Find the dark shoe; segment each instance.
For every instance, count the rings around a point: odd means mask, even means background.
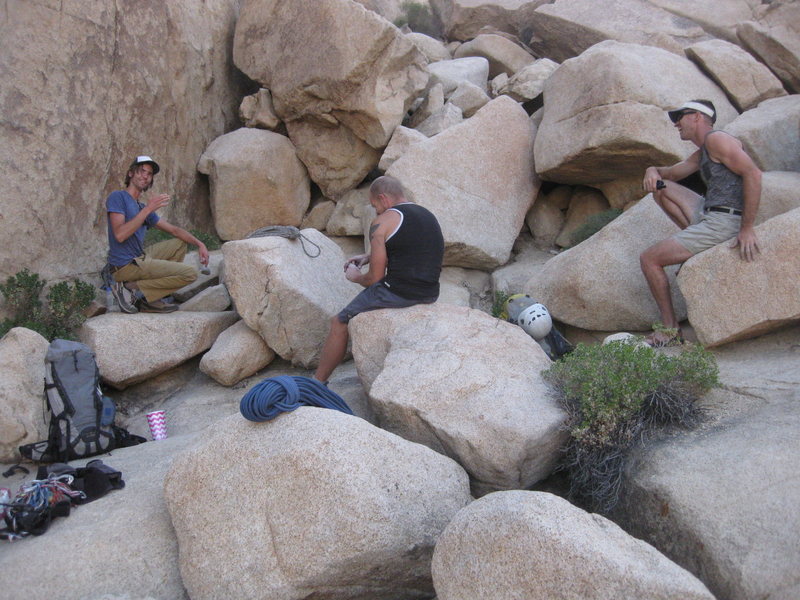
[[[145,298],[138,301],[137,305],[139,312],[152,313],[170,313],[178,310],[178,305],[174,304],[168,304],[158,300],[149,303]]]
[[[139,312],[134,304],[134,295],[132,291],[125,287],[122,282],[114,282],[111,287],[111,291],[114,298],[122,311],[129,314],[133,314]]]

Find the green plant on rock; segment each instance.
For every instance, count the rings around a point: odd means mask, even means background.
[[[623,213],[618,209],[609,209],[604,211],[590,215],[582,225],[575,229],[570,238],[571,247],[575,246],[589,238],[620,215]]]
[[[491,313],[494,318],[499,318],[505,307],[505,304],[511,296],[507,292],[499,290],[494,292],[494,297],[491,309]]]
[[[199,240],[204,243],[209,251],[221,249],[222,242],[218,236],[195,229],[191,229],[189,232]],[[173,236],[157,228],[150,228],[146,233],[143,246],[147,247],[159,242],[171,239]]]
[[[688,427],[696,423],[702,414],[696,403],[697,399],[718,384],[718,369],[713,356],[699,345],[685,344],[681,351],[673,355],[657,351],[643,344],[640,337],[630,341],[614,342],[604,345],[579,344],[573,352],[554,364],[542,375],[553,388],[562,406],[567,411],[570,436],[562,466],[570,477],[570,498],[586,505],[590,510],[609,513],[619,498],[626,455],[635,442],[666,426]]]
[[[442,29],[441,23],[437,16],[432,12],[430,6],[424,3],[412,1],[407,1],[402,3],[401,8],[404,12],[394,20],[394,25],[398,27],[402,27],[406,24],[414,32],[426,34],[437,39],[441,37]]]
[[[45,281],[36,273],[24,269],[15,275],[8,277],[5,283],[0,285],[0,291],[5,299],[5,304],[12,316],[0,322],[0,337],[13,327],[25,327],[38,332],[49,340],[57,338],[72,339],[75,331],[86,318],[83,312],[91,303],[95,296],[95,288],[90,284],[77,280],[55,284],[48,291],[45,305],[41,300],[41,293],[45,286]]]

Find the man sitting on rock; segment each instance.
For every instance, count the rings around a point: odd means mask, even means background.
[[[169,203],[171,197],[166,194],[151,194],[145,203],[139,202],[140,196],[152,186],[154,177],[160,170],[159,166],[150,156],[139,156],[131,164],[125,178],[125,189],[112,192],[106,201],[109,247],[108,262],[115,282],[112,286],[112,292],[120,307],[125,313],[148,312],[171,312],[178,309],[178,305],[165,302],[161,299],[197,279],[197,272],[192,266],[182,263],[189,243],[198,247],[201,264],[207,265],[209,257],[206,246],[187,231],[160,219],[156,211]],[[157,243],[149,247],[145,253],[143,245],[146,229],[155,227],[178,238]]]
[[[442,232],[435,216],[425,208],[405,199],[403,187],[398,180],[389,176],[382,176],[375,180],[370,187],[370,202],[378,214],[369,229],[370,253],[356,256],[346,261],[344,271],[346,279],[366,287],[343,310],[331,319],[330,331],[323,348],[315,379],[325,382],[345,356],[348,340],[348,322],[359,313],[384,308],[402,308],[421,303],[434,303],[439,296],[439,278],[442,266],[444,247]],[[360,272],[363,265],[370,265],[366,273]]]
[[[641,267],[660,312],[664,328],[676,330],[674,336],[658,330],[646,339],[652,346],[662,346],[680,338],[680,332],[671,299],[669,283],[663,267],[685,262],[693,255],[732,238],[736,238],[730,248],[738,247],[742,259],[752,261],[759,250],[754,229],[754,223],[761,196],[761,172],[744,150],[740,141],[726,132],[712,130],[717,115],[713,103],[707,100],[692,100],[667,113],[683,140],[691,140],[699,149],[686,159],[669,167],[647,167],[643,182],[644,190],[653,193],[656,202],[672,221],[681,228],[680,232],[648,248],[640,256]],[[706,196],[702,197],[676,182],[699,170],[707,189]]]

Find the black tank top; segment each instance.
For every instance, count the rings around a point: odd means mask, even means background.
[[[427,209],[419,205],[411,203],[402,203],[390,209],[399,212],[401,216],[401,223],[385,244],[388,258],[387,273],[383,280],[384,285],[399,296],[413,300],[425,300],[438,298],[439,292],[439,277],[441,272],[444,250],[444,242],[440,226],[435,216]]]

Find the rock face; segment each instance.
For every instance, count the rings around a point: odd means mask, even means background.
[[[316,364],[329,328],[329,319],[343,308],[363,288],[344,279],[342,267],[346,259],[338,246],[328,238],[314,229],[306,229],[301,232],[309,240],[302,240],[310,254],[317,252],[310,242],[319,246],[320,254],[314,259],[304,252],[301,240],[290,240],[280,237],[264,237],[226,243],[223,247],[226,263],[226,285],[242,318],[251,329],[258,332],[270,348],[283,358],[308,368]]]
[[[800,548],[797,543],[800,519],[795,503],[800,491],[796,468],[800,455],[798,440],[800,416],[797,411],[797,383],[793,382],[787,398],[781,399],[775,388],[793,379],[795,368],[771,374],[770,391],[760,390],[758,396],[747,396],[749,402],[758,402],[753,409],[726,417],[710,428],[667,439],[636,455],[630,464],[623,499],[615,519],[634,535],[648,541],[685,568],[702,578],[718,599],[745,600],[756,598],[796,598],[800,592],[800,578],[796,567],[800,562]],[[745,356],[735,367],[738,372],[746,372],[753,353],[743,346]],[[737,401],[729,391],[723,402],[727,410]],[[763,364],[757,373],[766,375],[770,367]]]
[[[472,56],[481,56],[489,60],[489,78],[492,79],[501,73],[505,73],[510,76],[536,61],[534,57],[520,46],[505,37],[494,34],[481,34],[460,46],[454,53],[454,58],[460,58]]]
[[[544,85],[547,80],[558,67],[558,64],[551,60],[547,59],[540,59],[524,67],[513,75],[505,85],[501,86],[499,92],[510,96],[514,99],[520,102],[526,102],[540,96],[544,89]]]
[[[646,167],[653,164],[672,164],[688,156],[696,148],[688,142],[681,142],[674,127],[664,111],[678,106],[688,98],[706,98],[714,102],[718,113],[717,127],[722,128],[737,115],[724,93],[698,70],[689,60],[659,48],[608,41],[596,45],[578,57],[565,62],[548,78],[544,92],[544,112],[535,143],[535,161],[537,173],[544,178],[564,183],[593,184],[634,176],[639,178]]]
[[[535,129],[524,110],[510,98],[500,97],[490,102],[462,124],[451,127],[427,142],[413,146],[388,169],[387,174],[399,178],[414,201],[431,210],[439,220],[445,240],[445,264],[489,270],[507,262],[514,241],[522,228],[525,215],[538,190],[539,182],[533,170],[533,144]]]
[[[759,62],[751,55],[737,45],[721,40],[709,40],[686,47],[686,55],[699,65],[726,92],[738,111],[745,111],[755,107],[761,102],[774,97],[785,96],[786,92],[778,79],[766,66]]]
[[[772,171],[800,171],[800,115],[800,95],[793,95],[785,97],[763,101],[757,108],[747,111],[723,129],[742,141],[748,153],[761,170]]]
[[[436,304],[399,310],[378,310],[358,315],[349,323],[356,366],[380,426],[412,441],[424,444],[456,460],[470,473],[475,494],[496,490],[527,487],[548,475],[555,465],[565,433],[562,427],[565,416],[540,377],[540,371],[548,367],[550,362],[541,347],[519,327],[499,321],[480,311],[444,304]]]
[[[430,4],[443,23],[445,33],[448,39],[469,40],[477,36],[479,31],[485,27],[513,34],[517,33],[521,16],[527,12],[549,0],[430,0]]]
[[[39,441],[47,438],[47,426],[43,419],[45,363],[45,357],[49,344],[43,336],[31,330],[16,326],[0,339],[0,462],[16,462],[19,458],[18,446]]]
[[[177,458],[165,481],[165,493],[180,547],[181,574],[189,595],[196,600],[236,597],[283,600],[351,598],[355,599],[424,598],[432,596],[429,563],[435,540],[455,513],[470,501],[466,475],[454,462],[417,444],[409,443],[360,419],[328,409],[304,407],[266,423],[250,423],[237,414],[220,422],[201,444]],[[219,503],[218,499],[233,487],[241,492],[234,501]]]
[[[624,213],[587,240],[551,259],[539,273],[530,280],[523,291],[545,304],[555,319],[580,328],[598,331],[649,329],[660,317],[639,265],[639,254],[652,244],[673,234],[678,229],[655,204],[651,196],[647,196],[636,205]],[[667,270],[672,284],[673,301],[679,321],[686,317],[685,304],[674,281],[674,267]]]
[[[288,138],[274,132],[257,129],[242,128],[217,138],[204,152],[198,163],[198,171],[209,175],[211,190],[211,206],[217,232],[223,240],[242,239],[256,229],[269,225],[299,225],[310,201],[309,179],[305,167],[298,158],[293,144]]]
[[[427,83],[425,59],[416,46],[387,21],[353,2],[322,0],[312,3],[245,0],[242,4],[234,41],[234,62],[243,72],[271,91],[276,113],[287,125],[288,132],[311,176],[327,197],[334,198],[356,185],[379,160],[378,150],[385,146],[411,104]],[[354,163],[347,159],[361,155],[361,161]]]
[[[399,126],[395,131],[391,139],[380,160],[379,169],[385,172],[408,148],[417,143],[427,140],[427,136],[413,129],[401,126]],[[487,96],[486,101],[489,101]]]
[[[448,101],[462,110],[462,113],[465,118],[469,118],[478,110],[490,101],[490,99],[486,92],[478,86],[467,81],[462,81],[453,92]]]
[[[711,3],[686,3],[679,0],[648,0],[648,3],[657,6],[671,14],[690,20],[699,25],[710,34],[733,43],[738,43],[737,30],[737,25],[755,18],[763,4],[749,0],[727,0]]]
[[[528,15],[526,26],[533,30],[533,36],[529,44],[538,56],[544,56],[559,62],[577,56],[595,44],[608,40],[658,47],[683,55],[682,50],[687,44],[709,38],[703,29],[691,20],[671,15],[650,2],[639,0],[615,0],[613,4],[601,3],[590,0],[557,0],[552,3],[544,4]]]
[[[800,271],[800,209],[795,209],[764,222],[755,228],[761,252],[752,263],[740,259],[738,249],[730,249],[730,243],[723,243],[693,257],[685,263],[678,278],[678,284],[686,300],[689,318],[701,343],[706,346],[714,346],[740,339],[754,337],[800,320],[800,296],[797,292],[797,275]]]
[[[231,304],[231,298],[225,286],[219,283],[218,285],[207,288],[179,306],[179,310],[187,311],[206,312],[221,312],[227,310]]]
[[[270,90],[262,88],[256,93],[245,97],[242,101],[239,111],[241,121],[248,127],[255,127],[270,130],[274,130],[278,128],[281,122],[275,113]]]
[[[448,103],[421,123],[417,128],[419,132],[428,137],[432,137],[439,134],[443,131],[462,122],[463,120],[462,110],[453,104]]]
[[[211,224],[205,188],[195,170],[197,157],[212,140],[234,125],[242,92],[240,77],[230,69],[230,48],[239,0],[190,0],[178,3],[148,1],[131,5],[88,0],[79,6],[54,2],[27,3],[18,10],[9,6],[0,23],[0,71],[3,81],[0,97],[3,124],[0,129],[0,161],[3,165],[4,191],[0,200],[0,240],[15,240],[0,251],[0,281],[17,272],[22,264],[47,279],[98,272],[105,262],[107,245],[104,198],[122,185],[127,167],[135,156],[149,153],[163,168],[154,184],[154,192],[168,192],[176,198],[164,214],[171,223],[204,228]]]
[[[141,313],[132,315],[121,313],[108,313],[86,321],[79,332],[79,340],[94,350],[102,379],[113,387],[120,389],[152,377],[180,364],[210,348],[217,336],[239,318],[233,311],[213,313],[178,311],[170,314]]]
[[[700,581],[646,543],[630,536],[614,523],[599,515],[587,513],[560,497],[544,492],[508,491],[491,494],[472,503],[457,514],[437,542],[432,565],[434,584],[439,600],[460,600],[466,598],[490,598],[501,600],[524,598],[578,598],[590,600],[617,599],[710,600],[714,598]]]
[[[442,84],[444,94],[448,95],[455,90],[461,81],[467,81],[485,90],[487,86],[489,71],[489,61],[483,57],[466,57],[438,62],[428,65],[428,69],[434,81]]]
[[[452,59],[451,53],[443,43],[436,39],[421,33],[412,32],[405,35],[423,54],[430,63],[439,61]]]
[[[231,386],[266,367],[275,358],[275,353],[268,347],[259,334],[250,329],[244,321],[239,321],[220,334],[209,351],[202,358],[199,365],[199,369],[222,385]]]
[[[781,80],[791,93],[800,93],[800,7],[794,2],[773,2],[756,21],[740,22],[736,29],[736,34],[745,47],[769,67]]]
[[[762,189],[761,200],[756,218],[756,224],[762,223],[768,219],[796,208],[800,208],[800,197],[796,193],[800,186],[800,172],[787,172],[771,171],[762,174]]]

